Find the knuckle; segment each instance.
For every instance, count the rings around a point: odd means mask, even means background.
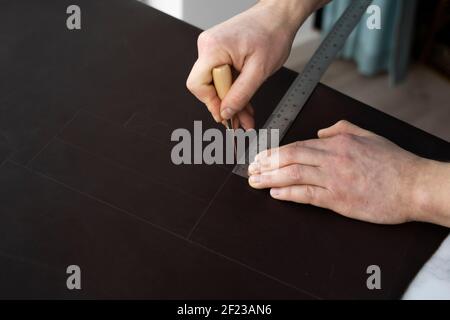
[[[299,165],[292,165],[294,166],[290,166],[288,172],[289,176],[295,181],[297,182],[301,182],[302,177],[302,173],[301,169]]]
[[[203,31],[199,36],[197,40],[197,45],[199,50],[202,50],[207,49],[213,47],[217,44],[218,40],[216,35],[213,33],[209,31]]]
[[[186,86],[189,91],[194,92],[195,90],[195,85],[194,81],[193,81],[191,76],[190,75],[186,81]]]
[[[342,120],[338,121],[336,125],[339,127],[344,128],[348,127],[351,124],[346,120]]]
[[[186,86],[189,91],[198,99],[204,103],[206,98],[200,89],[198,83],[192,80],[188,80],[186,83]]]
[[[208,41],[209,35],[207,32],[208,31],[204,31],[198,36],[197,43],[197,44],[199,48],[204,46]]]

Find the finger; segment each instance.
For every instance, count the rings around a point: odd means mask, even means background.
[[[237,130],[238,129],[241,127],[241,123],[239,118],[240,117],[234,116],[231,121],[224,120],[224,121],[227,125],[225,126],[228,126],[229,121],[231,125],[229,129]]]
[[[326,141],[322,139],[311,139],[309,140],[298,141],[279,147],[280,151],[281,150],[289,148],[301,148],[301,147],[325,151],[328,149],[327,146]],[[273,153],[274,149],[267,149],[269,150],[264,150],[259,153],[254,159],[258,159],[268,155],[268,153]]]
[[[271,196],[275,199],[286,201],[291,201],[304,204],[309,204],[325,208],[330,208],[331,200],[330,194],[327,189],[315,186],[307,185],[297,185],[280,188],[273,188],[270,192]]]
[[[255,114],[254,108],[253,107],[251,103],[249,103],[246,107],[247,111],[251,114],[250,115],[254,116]]]
[[[285,187],[295,185],[310,185],[321,186],[325,180],[320,170],[316,167],[297,164],[287,166],[282,168],[250,176],[249,183],[253,188],[259,189]]]
[[[240,74],[230,89],[230,90],[222,102],[220,110],[220,114],[223,119],[229,119],[244,108],[245,108],[256,91],[260,86],[264,80],[260,64],[253,61],[249,61],[244,66]]]
[[[273,170],[294,164],[300,164],[312,166],[319,166],[323,163],[327,153],[322,150],[303,146],[293,143],[279,148],[264,151],[256,156],[254,162],[249,167],[249,174],[254,174]]]
[[[253,115],[250,114],[247,108],[239,112],[235,118],[237,118],[239,121],[241,125],[245,130],[254,129],[255,125],[255,121],[254,120]]]
[[[220,106],[221,102],[212,83],[212,70],[214,66],[213,64],[203,59],[198,59],[194,65],[188,78],[186,84],[188,89],[202,102],[206,105],[209,111],[212,115],[216,122],[221,122],[222,120],[220,116]]]
[[[239,129],[241,124],[240,123],[239,118],[237,117],[233,117],[232,124],[231,122],[232,127],[229,128],[228,123],[228,121],[227,120],[223,120],[222,123],[225,127],[227,129]]]
[[[228,124],[226,120],[224,120],[221,122],[223,126],[227,129],[229,129],[228,126]]]
[[[324,139],[322,138],[327,138],[340,134],[346,134],[344,133],[360,136],[367,136],[373,134],[372,132],[368,131],[357,126],[345,120],[341,120],[331,127],[320,130],[319,130],[318,134],[319,138]]]

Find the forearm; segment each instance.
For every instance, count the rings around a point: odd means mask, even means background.
[[[418,212],[417,220],[442,225],[450,228],[450,163],[445,163],[429,160],[425,160],[419,170],[415,195],[417,204]]]
[[[275,10],[282,14],[285,18],[286,23],[288,24],[292,32],[296,33],[303,23],[312,13],[332,0],[260,0],[260,4],[261,3],[273,6],[273,10]]]

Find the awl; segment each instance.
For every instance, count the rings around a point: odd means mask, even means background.
[[[233,79],[231,70],[230,65],[226,64],[221,66],[217,67],[212,70],[212,76],[214,85],[218,96],[220,100],[223,100],[229,91],[233,83]],[[232,130],[236,129],[233,116],[232,118],[226,121],[226,125],[227,129]],[[234,146],[235,158],[236,156],[236,145],[233,140]]]

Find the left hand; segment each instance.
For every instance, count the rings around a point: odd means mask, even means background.
[[[374,223],[387,224],[397,224],[417,219],[414,215],[417,211],[417,174],[425,160],[401,148],[384,138],[373,133],[360,128],[346,121],[340,121],[332,127],[318,131],[319,139],[298,142],[275,149],[260,153],[249,167],[249,182],[251,186],[258,189],[271,188],[271,196],[276,199],[308,204],[330,209],[347,217]]]

